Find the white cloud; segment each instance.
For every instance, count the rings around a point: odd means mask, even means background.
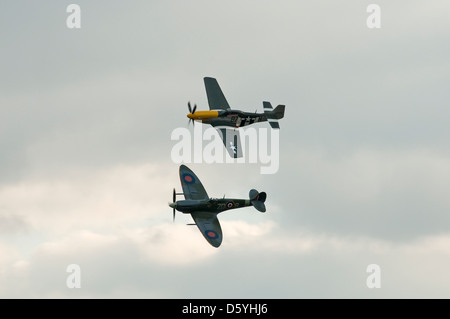
[[[119,226],[140,219],[144,220],[152,218],[159,220],[169,218],[170,209],[166,207],[171,198],[171,187],[173,183],[168,177],[176,178],[176,172],[171,165],[144,164],[137,166],[131,166],[121,165],[94,171],[89,170],[85,171],[70,172],[64,176],[45,179],[33,179],[3,186],[0,190],[0,198],[4,211],[10,211],[21,216],[32,228],[60,234],[72,229],[90,227],[99,229]],[[168,215],[159,214],[166,211]]]
[[[296,187],[279,194],[278,206],[281,202],[291,202],[291,212],[288,207],[281,214],[296,225],[313,226],[316,231],[329,231],[333,233],[345,233],[372,236],[389,239],[404,239],[447,231],[446,225],[449,219],[447,212],[450,208],[450,201],[446,193],[450,186],[450,171],[447,164],[450,159],[446,152],[423,148],[410,149],[372,148],[366,147],[353,150],[347,154],[332,156],[325,151],[310,149],[297,150],[297,156],[292,156],[285,165],[298,168],[294,171],[287,171],[290,179],[295,181]]]
[[[16,280],[21,283],[13,289],[5,289],[1,292],[4,297],[12,296],[53,298],[104,297],[119,298],[137,297],[152,298],[189,295],[199,297],[206,297],[202,289],[189,293],[198,280],[198,276],[192,276],[200,267],[205,278],[215,277],[215,292],[207,295],[213,298],[236,296],[315,297],[401,297],[444,296],[449,294],[447,280],[442,271],[448,267],[449,239],[448,235],[424,237],[408,243],[390,242],[374,238],[316,233],[305,230],[289,231],[270,221],[252,224],[238,220],[222,221],[224,233],[223,247],[217,249],[210,247],[196,228],[180,224],[162,223],[139,228],[130,228],[101,233],[88,230],[72,231],[61,237],[55,237],[39,244],[29,256],[14,251],[14,246],[1,246],[2,263],[0,280],[3,287],[10,287]],[[364,286],[367,275],[365,269],[369,263],[379,264],[382,271],[382,288],[376,292]],[[67,288],[64,283],[68,275],[64,269],[71,263],[79,264],[82,272],[82,288],[76,291]],[[258,288],[272,286],[271,290],[263,289],[257,292],[247,285],[250,281]],[[173,289],[174,285],[179,288],[176,294]],[[262,282],[253,280],[264,277]]]

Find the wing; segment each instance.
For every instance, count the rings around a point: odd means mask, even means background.
[[[223,127],[216,126],[218,127],[215,127],[218,132],[229,155],[233,158],[239,158],[243,156],[239,131],[240,130],[228,127],[221,126]]]
[[[223,236],[222,237],[222,232],[220,224],[217,217],[217,213],[201,212],[192,212],[191,215],[203,236],[211,245],[217,248],[221,245]]]
[[[204,80],[210,110],[225,109],[223,110],[229,109],[231,109],[216,79],[215,78],[205,77]]]
[[[179,170],[180,178],[184,195],[186,199],[198,200],[209,199],[209,197],[201,182],[192,170],[190,170],[186,165],[181,165]]]

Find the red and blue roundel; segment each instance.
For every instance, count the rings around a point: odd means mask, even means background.
[[[182,179],[184,183],[190,184],[195,183],[195,177],[192,175],[188,173],[186,173],[182,175]]]
[[[233,201],[229,201],[226,203],[226,207],[229,209],[233,208],[235,205]]]
[[[211,230],[206,230],[205,233],[206,237],[210,238],[211,239],[215,239],[219,237],[217,233],[215,231]]]

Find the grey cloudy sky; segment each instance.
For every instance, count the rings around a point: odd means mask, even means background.
[[[450,213],[450,160],[449,135],[450,31],[449,24],[450,4],[446,1],[376,1],[381,8],[381,29],[366,28],[367,6],[375,1],[197,1],[130,1],[126,2],[76,1],[81,7],[81,29],[66,28],[66,7],[72,2],[50,1],[2,1],[0,7],[0,297],[49,298],[103,297],[113,298],[450,298]],[[168,203],[173,186],[179,189],[178,164],[171,160],[171,132],[178,127],[187,127],[187,100],[198,104],[199,109],[208,109],[203,76],[216,76],[230,104],[237,109],[262,111],[262,100],[286,105],[286,116],[280,123],[280,169],[275,175],[260,175],[260,164],[190,164],[211,196],[246,197],[251,187],[268,192],[266,215],[248,207],[219,215],[225,237],[220,249],[211,248],[196,229],[185,225],[191,218],[178,214],[174,225]],[[368,289],[366,266],[376,263],[381,267],[381,289]],[[69,289],[66,285],[68,264],[81,266],[81,289]]]

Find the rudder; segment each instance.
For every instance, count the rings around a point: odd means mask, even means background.
[[[263,101],[263,106],[264,112],[271,127],[275,129],[279,129],[280,127],[278,121],[278,119],[280,119],[284,117],[285,107],[285,105],[279,105],[274,109],[272,108],[271,103],[267,101]]]

